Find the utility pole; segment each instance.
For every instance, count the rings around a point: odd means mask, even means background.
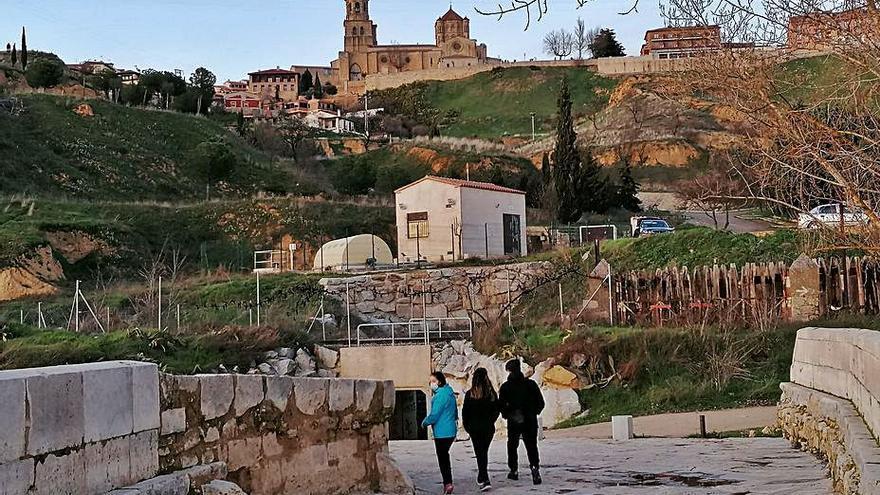
[[[531,118],[532,136],[532,141],[535,141],[536,137],[536,115],[535,111],[530,113]]]
[[[369,122],[368,103],[368,93],[364,93],[364,102],[365,106],[364,111],[365,132],[368,142],[370,138]]]

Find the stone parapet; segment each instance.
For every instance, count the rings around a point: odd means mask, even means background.
[[[120,361],[0,372],[0,495],[167,495],[192,493],[214,480],[230,479],[251,495],[310,494],[318,495],[361,492],[412,493],[412,485],[387,455],[388,421],[394,407],[394,383],[366,380],[312,379],[278,376],[238,375],[161,376],[155,364]],[[212,483],[215,488],[232,487],[227,483]]]
[[[875,436],[880,429],[880,332],[856,329],[839,329],[805,328],[798,332],[791,369],[791,383],[782,384],[782,397],[779,408],[779,424],[787,438],[806,449],[819,454],[827,459],[837,493],[856,494],[880,494],[880,450]]]
[[[3,495],[34,494],[60,494],[91,495],[130,485],[155,476],[159,468],[157,447],[159,423],[158,372],[156,365],[136,362],[108,362],[102,363],[16,370],[0,372],[0,491]]]

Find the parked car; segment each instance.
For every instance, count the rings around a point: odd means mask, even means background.
[[[828,204],[814,207],[809,213],[799,214],[798,221],[799,228],[806,229],[813,229],[822,227],[824,225],[830,227],[835,227],[841,225],[841,205],[837,204]],[[865,225],[868,221],[868,216],[861,210],[844,206],[842,216],[843,223],[848,226],[859,225]]]
[[[631,217],[631,224],[633,237],[639,237],[649,235],[668,233],[674,232],[675,228],[669,225],[667,221],[658,217]]]

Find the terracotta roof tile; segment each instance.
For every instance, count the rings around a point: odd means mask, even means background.
[[[491,183],[450,178],[434,176],[429,175],[415,182],[397,189],[397,192],[424,181],[427,180],[431,180],[443,183],[457,187],[485,190],[496,192],[525,195],[526,193],[523,191],[502,186]]]

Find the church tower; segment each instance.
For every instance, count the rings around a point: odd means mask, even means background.
[[[344,51],[351,53],[365,52],[367,48],[376,45],[376,25],[370,20],[369,11],[369,0],[345,0],[346,6],[346,18],[344,22],[345,33],[344,40]]]

